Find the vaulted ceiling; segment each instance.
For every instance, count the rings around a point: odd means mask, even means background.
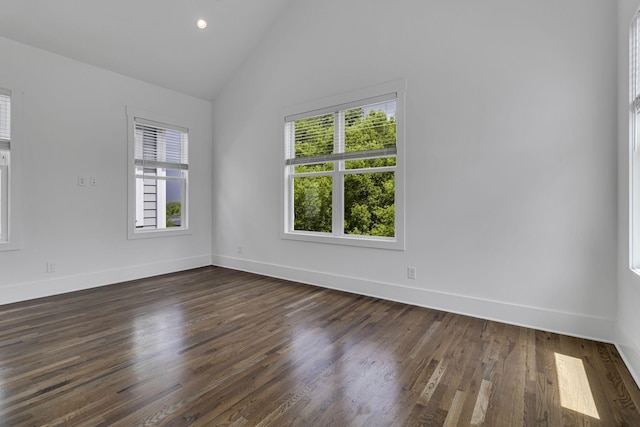
[[[42,0],[0,0],[0,35],[7,38],[167,88],[205,99],[214,98],[231,74],[243,61],[291,0]],[[200,17],[208,22],[207,29],[199,30],[195,24]]]

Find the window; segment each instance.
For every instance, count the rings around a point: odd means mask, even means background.
[[[10,160],[11,138],[11,95],[10,91],[0,88],[0,243],[5,243],[9,241],[9,189],[10,191],[9,181],[10,177],[9,172]]]
[[[189,164],[188,159],[188,128],[146,119],[134,114],[129,114],[129,118],[132,136],[130,143],[130,167],[129,234],[130,238],[155,236],[168,233],[179,234],[188,229],[187,201]]]
[[[630,261],[630,266],[633,270],[640,271],[640,143],[639,127],[640,122],[639,118],[640,110],[640,32],[639,13],[634,18],[631,24],[630,35],[630,148],[630,236],[631,240]]]
[[[311,109],[303,107],[302,112],[285,116],[285,238],[383,248],[404,249],[403,182],[403,84],[396,83],[382,88],[364,91],[347,100],[330,106],[317,104]]]

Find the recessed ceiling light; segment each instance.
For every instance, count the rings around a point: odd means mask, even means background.
[[[196,26],[200,29],[205,29],[207,26],[207,22],[203,19],[199,19],[198,21],[197,19]]]

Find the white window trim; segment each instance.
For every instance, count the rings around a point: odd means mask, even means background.
[[[405,103],[406,79],[401,79],[358,90],[329,97],[299,105],[285,108],[282,114],[283,119],[293,120],[298,117],[302,118],[307,112],[335,111],[337,105],[342,109],[346,109],[350,106],[360,105],[360,100],[366,100],[384,96],[391,93],[396,93],[396,139],[395,196],[395,237],[391,238],[367,236],[321,233],[305,231],[293,231],[291,225],[293,204],[288,200],[291,196],[286,168],[282,167],[281,215],[280,219],[283,223],[281,234],[281,239],[382,249],[405,250]],[[361,173],[362,169],[357,171],[340,171],[341,176],[348,173]],[[334,180],[334,186],[340,185],[341,180]],[[337,211],[334,198],[334,205],[333,212]],[[335,222],[335,214],[333,220]]]
[[[127,120],[128,158],[128,203],[127,203],[128,215],[127,224],[128,240],[138,239],[162,237],[188,235],[193,234],[190,228],[189,213],[189,195],[191,183],[187,182],[186,186],[183,190],[185,194],[185,202],[182,208],[184,224],[180,227],[159,229],[148,229],[144,230],[136,229],[136,213],[137,205],[136,196],[135,155],[135,119],[137,118],[162,124],[162,123],[189,130],[189,144],[190,148],[193,140],[191,131],[194,127],[190,121],[182,118],[171,117],[142,109],[126,106],[126,112]],[[192,173],[189,173],[188,181],[191,180]]]
[[[8,81],[0,78],[0,87],[10,91],[11,95],[11,131],[10,154],[10,163],[8,168],[3,168],[3,178],[8,180],[8,194],[4,202],[8,202],[8,215],[5,219],[8,235],[8,240],[4,241],[0,241],[0,252],[16,250],[20,249],[22,225],[21,220],[22,216],[21,213],[21,145],[23,138],[22,114],[23,108],[23,98],[24,92],[20,83]]]

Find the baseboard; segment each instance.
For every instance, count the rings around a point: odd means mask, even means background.
[[[614,320],[605,318],[508,303],[406,286],[337,275],[231,257],[212,255],[212,264],[214,265],[303,283],[420,306],[521,326],[610,343],[614,343]]]
[[[625,339],[623,332],[614,327],[614,320],[598,317],[557,311],[423,289],[401,285],[368,280],[230,257],[204,255],[200,256],[101,271],[78,275],[59,277],[54,279],[10,285],[0,288],[0,305],[86,289],[163,274],[211,265],[215,265],[328,288],[476,317],[516,325],[611,343],[615,343],[637,382],[640,369],[640,352]]]
[[[629,339],[627,334],[622,330],[619,324],[616,324],[615,332],[616,334],[616,340],[615,345],[622,358],[630,372],[637,385],[640,387],[640,349]]]
[[[148,277],[212,265],[210,255],[199,256],[160,262],[94,272],[83,274],[59,277],[48,280],[22,283],[5,286],[0,288],[0,305],[71,292]]]

